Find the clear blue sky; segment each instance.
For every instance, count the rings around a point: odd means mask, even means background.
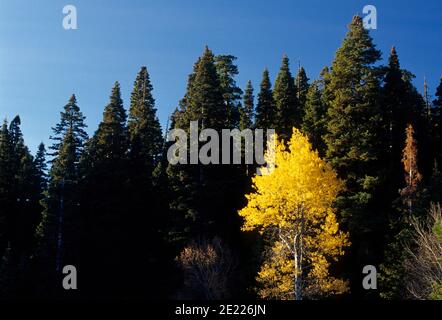
[[[96,129],[114,81],[118,80],[121,84],[126,109],[134,79],[141,65],[147,65],[153,83],[159,118],[164,126],[168,116],[185,92],[187,76],[192,71],[192,66],[206,43],[217,54],[232,54],[237,56],[240,73],[237,82],[242,88],[249,78],[257,89],[264,67],[269,67],[273,81],[283,53],[287,53],[292,63],[292,71],[296,72],[297,60],[301,61],[310,78],[315,78],[324,65],[329,65],[346,32],[346,27],[355,13],[362,13],[363,5],[374,4],[378,11],[378,30],[371,32],[385,60],[391,46],[397,46],[402,66],[417,75],[416,84],[421,91],[424,75],[428,78],[430,88],[433,93],[442,74],[442,0],[389,1],[309,0],[304,1],[288,0],[261,1],[257,0],[192,1],[168,0],[149,1],[83,0],[44,0],[0,0],[0,117],[11,119],[16,113],[21,116],[26,141],[33,152],[40,141],[47,143],[51,128],[59,119],[59,112],[72,93],[76,93],[79,105],[86,116],[90,134]],[[66,30],[62,29],[63,5],[74,4],[78,11],[78,30]]]

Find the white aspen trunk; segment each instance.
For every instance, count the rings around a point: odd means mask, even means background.
[[[293,247],[294,261],[296,272],[295,271],[294,284],[294,290],[295,300],[300,300],[299,297],[300,290],[299,289],[299,271],[298,267],[299,261],[299,256],[297,241],[298,243],[298,235],[295,235],[295,237],[293,243]]]
[[[298,234],[295,238],[295,264],[296,268],[295,285],[295,300],[302,300],[303,298],[302,294],[303,268],[303,244],[304,222],[304,212],[301,207],[301,214],[300,229]]]

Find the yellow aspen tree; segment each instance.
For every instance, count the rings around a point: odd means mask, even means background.
[[[300,300],[304,298],[314,299],[334,294],[342,294],[348,290],[348,282],[332,277],[329,272],[330,265],[343,255],[345,247],[349,245],[348,234],[340,230],[332,205],[343,185],[329,165],[319,157],[317,152],[313,151],[307,137],[293,127],[293,134],[286,147],[284,141],[279,141],[277,136],[274,137],[275,144],[266,154],[266,158],[274,161],[272,170],[265,175],[258,175],[253,178],[254,193],[246,195],[248,202],[246,207],[238,212],[244,218],[243,231],[257,230],[270,238],[271,245],[265,253],[265,258],[257,277],[259,286],[258,293],[261,298],[269,299]]]

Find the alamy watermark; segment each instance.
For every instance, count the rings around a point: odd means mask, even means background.
[[[78,288],[77,285],[77,270],[75,266],[71,265],[67,265],[65,266],[64,266],[62,271],[66,276],[63,278],[62,285],[65,290],[75,290]]]
[[[370,30],[376,30],[377,28],[377,8],[373,5],[365,5],[363,9],[363,15],[364,13],[363,21],[363,25],[365,29]]]
[[[366,290],[376,290],[377,288],[377,270],[375,266],[371,265],[367,265],[363,267],[362,273],[366,275],[363,279],[362,284],[363,288]]]
[[[70,5],[65,5],[62,10],[62,13],[66,16],[64,16],[62,21],[62,25],[65,30],[74,30],[78,29],[77,16],[77,10],[76,6],[69,4]]]
[[[185,130],[178,128],[170,130],[167,135],[167,142],[175,142],[169,148],[167,154],[168,162],[173,165],[180,164],[201,164],[205,165],[214,164],[242,164],[244,158],[244,164],[251,164],[266,165],[266,167],[257,169],[257,174],[261,175],[269,173],[274,169],[274,152],[268,152],[266,159],[264,156],[264,149],[267,144],[267,150],[274,150],[275,142],[275,129],[266,129],[266,145],[264,142],[264,129],[245,129],[241,131],[238,129],[222,129],[220,138],[219,131],[209,128],[199,129],[198,121],[190,121],[189,130],[189,135]],[[200,142],[205,143],[200,148]]]

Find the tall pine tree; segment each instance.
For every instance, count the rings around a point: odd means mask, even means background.
[[[46,195],[43,200],[44,208],[41,221],[36,231],[39,242],[37,254],[38,262],[37,278],[39,282],[45,283],[47,287],[43,286],[38,288],[38,291],[45,295],[60,294],[61,291],[55,289],[54,282],[59,280],[63,266],[70,264],[80,268],[80,255],[79,251],[81,242],[82,228],[82,203],[80,195],[80,169],[79,164],[87,137],[85,119],[77,104],[75,95],[72,95],[60,114],[60,121],[53,129],[53,135],[51,139],[54,143],[49,147],[52,151],[51,167],[48,174],[48,180],[45,182],[44,146],[40,145],[35,161],[37,172],[40,177],[39,181],[40,185],[47,185]]]
[[[309,78],[308,78],[305,70],[304,67],[300,66],[300,67],[295,78],[295,83],[297,100],[298,102],[299,116],[302,120],[303,116],[304,118],[307,97],[309,88],[310,87],[309,82]]]
[[[221,88],[227,115],[227,121],[226,126],[230,128],[231,127],[238,127],[240,119],[240,101],[243,91],[237,86],[235,78],[238,74],[238,68],[235,64],[236,57],[231,55],[217,55],[214,60]]]
[[[256,108],[255,127],[259,129],[274,129],[275,116],[276,112],[274,100],[273,95],[272,87],[269,75],[269,72],[266,68],[263,72],[262,79],[260,85],[260,91],[258,94],[258,100]]]
[[[128,237],[128,225],[132,216],[126,209],[130,206],[128,194],[128,151],[129,141],[126,123],[127,116],[123,104],[119,83],[115,82],[110,97],[109,102],[104,109],[102,120],[93,136],[87,143],[81,165],[83,172],[83,193],[85,217],[85,230],[86,234],[82,253],[84,288],[87,293],[104,297],[119,297],[128,295],[133,284],[130,272],[127,268],[131,263],[126,260],[125,250],[131,250],[125,248],[131,244]],[[110,277],[114,280],[109,282]]]
[[[382,155],[381,136],[382,129],[379,99],[380,87],[379,71],[374,65],[380,58],[380,52],[376,49],[368,32],[364,27],[361,17],[355,16],[349,26],[349,30],[341,46],[337,51],[329,78],[330,82],[327,87],[328,93],[332,99],[328,111],[328,118],[327,133],[325,137],[327,148],[326,157],[338,173],[339,177],[345,182],[346,189],[338,199],[337,204],[342,220],[350,231],[352,245],[350,255],[352,260],[348,262],[352,291],[356,294],[361,293],[360,284],[362,266],[369,264],[376,264],[380,255],[379,251],[382,244],[376,243],[376,239],[382,236],[385,215],[379,205],[380,201],[377,197],[378,189],[381,182]]]
[[[437,150],[435,158],[439,166],[442,166],[442,152],[439,146],[442,144],[442,77],[439,84],[436,90],[435,96],[435,100],[433,101],[432,120],[432,135],[434,138],[434,144],[433,146],[434,150]]]
[[[161,283],[167,280],[163,270],[165,265],[165,252],[160,232],[164,223],[164,207],[165,195],[154,187],[154,170],[159,163],[162,151],[163,141],[160,124],[156,114],[155,100],[152,93],[153,88],[147,68],[143,66],[136,77],[131,97],[128,121],[129,151],[128,158],[128,176],[129,196],[126,208],[127,215],[125,219],[125,225],[128,245],[126,246],[125,257],[132,262],[131,286],[132,294],[146,295],[146,286],[153,285],[161,288],[165,287]],[[138,275],[144,272],[159,275],[153,279],[144,278],[140,280]]]
[[[321,72],[321,76],[319,80],[316,80],[309,86],[305,100],[304,112],[303,113],[302,130],[308,137],[314,149],[318,150],[320,155],[324,156],[326,147],[324,141],[324,136],[326,132],[327,122],[326,115],[327,117],[327,103],[324,94],[326,84],[327,68]]]
[[[0,258],[2,258],[8,243],[7,226],[8,214],[12,209],[13,202],[12,199],[12,190],[10,189],[13,182],[14,175],[12,169],[12,154],[13,152],[11,144],[11,139],[8,128],[8,125],[5,119],[0,132],[0,205],[2,209],[0,212]]]
[[[279,73],[275,81],[273,92],[273,96],[276,111],[274,123],[275,128],[281,139],[288,140],[291,135],[293,127],[299,127],[301,123],[301,115],[297,98],[295,83],[289,68],[289,60],[286,54],[284,55],[282,61]]]
[[[251,82],[250,79],[247,83],[244,93],[243,99],[243,103],[240,109],[240,122],[239,126],[240,130],[243,130],[248,128],[252,128],[254,119],[254,102],[253,87]]]
[[[173,117],[174,128],[179,128],[184,130],[189,134],[190,121],[198,121],[199,128],[211,128],[219,131],[227,126],[228,120],[228,114],[224,103],[223,92],[215,65],[215,57],[210,49],[206,47],[203,54],[194,65],[193,73],[189,76],[186,94],[180,102],[180,107]],[[203,188],[208,192],[207,183],[209,171],[216,171],[200,164],[179,165],[169,165],[169,176],[171,187],[175,194],[175,198],[171,203],[171,213],[175,220],[176,231],[171,231],[176,235],[172,237],[180,240],[181,243],[200,234],[213,232],[215,210],[208,210],[203,193]]]

